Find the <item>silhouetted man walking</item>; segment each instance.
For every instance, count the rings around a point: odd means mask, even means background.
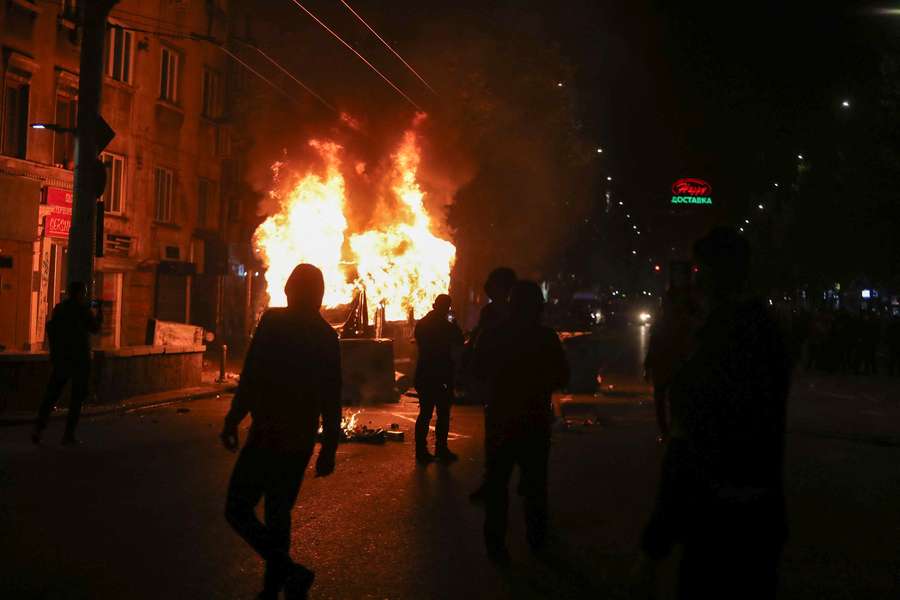
[[[291,511],[315,445],[321,415],[322,443],[316,465],[317,476],[327,476],[333,472],[341,418],[341,369],[339,343],[335,331],[319,314],[325,285],[321,272],[311,264],[301,264],[296,267],[285,285],[288,307],[270,309],[262,316],[246,358],[238,390],[226,417],[221,438],[227,449],[234,451],[238,448],[238,425],[249,412],[252,418],[249,436],[235,465],[229,486],[226,507],[226,519],[236,531],[266,562],[264,588],[260,598],[276,598],[284,586],[287,598],[303,598],[313,581],[313,572],[290,560]],[[264,525],[256,516],[254,508],[264,499]]]
[[[476,328],[472,332],[467,347],[464,369],[469,370],[472,354],[479,339],[485,332],[498,328],[506,319],[508,315],[509,297],[510,292],[517,279],[515,271],[507,267],[498,267],[491,271],[484,285],[484,289],[489,301],[481,310]],[[468,377],[467,386],[467,393],[477,397],[487,411],[487,391],[483,382],[474,377]],[[469,498],[471,502],[478,504],[484,503],[485,485],[483,481],[480,487],[470,494]],[[487,466],[484,471],[486,480]]]
[[[489,557],[498,564],[505,565],[509,559],[506,546],[508,499],[508,484],[513,468],[518,465],[521,472],[519,492],[524,498],[528,542],[534,551],[540,551],[546,543],[548,511],[547,502],[547,475],[552,419],[551,392],[567,383],[568,367],[557,333],[539,323],[544,301],[538,284],[521,280],[511,289],[508,319],[497,328],[486,331],[478,342],[473,358],[473,374],[486,381],[489,387],[486,423],[487,476],[485,486],[486,516],[484,526],[484,536]]]
[[[49,344],[52,369],[50,379],[38,413],[32,437],[34,444],[39,443],[51,413],[66,383],[72,381],[70,399],[63,444],[78,444],[75,433],[84,400],[87,396],[90,378],[91,364],[90,334],[99,333],[102,322],[102,311],[99,306],[93,311],[87,303],[85,285],[81,282],[73,282],[68,285],[67,297],[54,308],[46,327]]]
[[[418,349],[418,358],[415,376],[415,385],[419,398],[420,410],[415,426],[416,460],[420,463],[427,463],[436,459],[446,462],[454,461],[458,457],[448,449],[449,422],[454,386],[454,365],[452,355],[454,349],[462,347],[464,340],[460,327],[449,320],[451,301],[450,295],[442,294],[436,297],[432,310],[417,323],[414,334]],[[435,455],[428,453],[427,438],[432,413],[437,410],[437,421],[435,429]]]
[[[790,383],[790,356],[782,333],[761,302],[744,298],[744,289],[750,266],[750,249],[746,240],[729,228],[717,228],[695,244],[694,253],[699,265],[698,279],[708,314],[698,332],[694,352],[668,382],[671,407],[671,439],[666,449],[656,508],[643,537],[643,550],[655,561],[668,555],[673,544],[681,543],[684,550],[680,568],[678,598],[744,598],[758,600],[775,597],[777,585],[777,568],[786,533],[782,476],[784,450],[786,401]]]

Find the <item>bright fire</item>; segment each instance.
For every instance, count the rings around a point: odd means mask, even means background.
[[[405,133],[399,149],[391,157],[391,168],[387,176],[391,198],[384,199],[387,206],[395,206],[390,223],[374,223],[364,231],[348,234],[345,181],[340,169],[340,146],[329,142],[310,141],[325,163],[324,177],[309,171],[285,195],[271,194],[279,202],[279,212],[268,217],[254,233],[255,249],[267,268],[265,275],[270,306],[285,306],[283,287],[292,269],[300,262],[310,262],[322,270],[326,282],[325,307],[332,307],[349,303],[357,286],[366,289],[370,320],[379,305],[384,305],[387,320],[405,320],[410,310],[417,319],[430,309],[435,296],[448,291],[451,271],[455,258],[455,248],[450,242],[435,235],[432,223],[424,204],[424,193],[417,182],[420,154],[416,133],[411,130]],[[348,282],[348,276],[355,264],[356,280]],[[281,165],[275,164],[276,174]]]

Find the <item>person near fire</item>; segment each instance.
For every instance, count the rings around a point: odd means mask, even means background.
[[[39,410],[32,435],[32,441],[36,444],[40,443],[50,415],[67,382],[71,381],[69,409],[62,443],[67,445],[76,444],[75,432],[79,419],[83,402],[88,393],[91,368],[91,351],[90,336],[99,332],[102,325],[102,305],[98,302],[93,309],[87,302],[87,291],[84,283],[76,281],[68,285],[66,298],[54,308],[46,327],[49,344],[51,365],[51,376]]]
[[[569,370],[561,343],[555,331],[540,324],[544,301],[540,287],[532,281],[519,281],[511,288],[508,318],[496,328],[485,331],[474,352],[472,369],[474,375],[487,383],[489,392],[486,420],[486,465],[484,537],[489,558],[501,567],[509,562],[506,544],[509,481],[514,467],[518,464],[520,471],[519,493],[524,499],[527,541],[534,552],[543,551],[547,540],[548,518],[548,464],[553,416],[551,398],[552,391],[562,387],[568,382]]]
[[[431,310],[416,325],[414,334],[418,350],[418,358],[415,373],[415,387],[419,397],[420,410],[415,425],[415,456],[418,463],[425,464],[433,461],[452,462],[458,458],[448,447],[449,424],[454,388],[454,371],[453,352],[463,346],[464,338],[459,326],[450,320],[451,298],[448,294],[441,294],[436,297]],[[437,416],[435,431],[435,455],[427,450],[427,437],[432,416],[436,410]]]
[[[489,301],[480,311],[478,323],[470,335],[467,343],[463,361],[464,367],[466,393],[475,397],[487,411],[487,390],[485,385],[476,378],[470,376],[469,364],[475,348],[481,336],[487,331],[495,329],[504,322],[508,314],[508,302],[510,290],[517,280],[517,276],[514,270],[508,267],[497,267],[490,272],[484,285],[484,291]],[[485,468],[485,475],[482,484],[470,494],[469,499],[473,504],[483,504],[484,498],[487,468]]]
[[[314,572],[290,559],[291,512],[315,445],[321,416],[321,446],[316,463],[316,476],[328,476],[334,471],[341,419],[341,361],[337,333],[319,314],[325,287],[322,272],[311,264],[300,264],[294,269],[285,286],[288,307],[269,309],[263,314],[247,354],[238,388],[224,422],[221,440],[228,450],[237,451],[239,445],[238,426],[249,412],[252,418],[249,434],[234,467],[228,489],[225,514],[227,522],[266,562],[264,585],[260,598],[277,598],[283,587],[287,598],[304,598],[313,581]],[[264,499],[264,523],[257,518],[254,508]]]
[[[750,248],[748,242],[732,229],[719,226],[695,244],[694,253],[698,263],[698,283],[702,293],[705,318],[696,336],[695,347],[690,357],[673,373],[668,382],[671,411],[670,440],[666,446],[656,505],[642,538],[644,557],[639,570],[641,584],[653,589],[655,566],[678,543],[683,549],[679,570],[677,597],[687,599],[715,597],[764,599],[776,597],[778,561],[787,534],[784,500],[783,476],[786,406],[791,377],[791,357],[781,328],[760,300],[747,297],[745,290],[750,268]]]

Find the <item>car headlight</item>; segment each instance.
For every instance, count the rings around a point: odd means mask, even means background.
[[[650,321],[651,319],[651,314],[647,312],[641,312],[638,316],[639,321],[642,323],[646,323]]]

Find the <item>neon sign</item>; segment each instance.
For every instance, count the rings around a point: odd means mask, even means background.
[[[712,205],[711,189],[711,185],[707,182],[703,180],[694,178],[682,178],[675,181],[672,186],[672,193],[671,204],[695,204]]]

